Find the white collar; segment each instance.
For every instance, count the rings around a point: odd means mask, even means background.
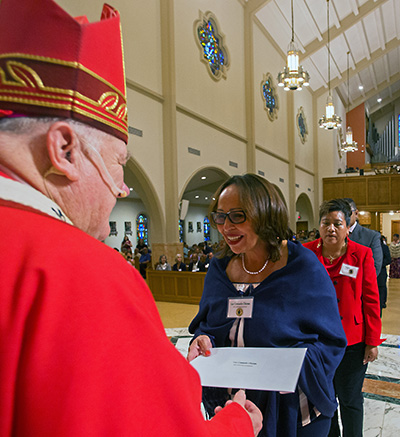
[[[349,228],[349,232],[352,233],[357,225],[358,222],[356,220],[355,223]]]
[[[27,206],[42,212],[50,216],[70,224],[73,224],[69,218],[65,214],[58,205],[39,191],[27,184],[21,183],[5,177],[0,176],[0,198]]]

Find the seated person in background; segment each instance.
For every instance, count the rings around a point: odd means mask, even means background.
[[[130,249],[132,248],[132,244],[127,235],[126,234],[123,240],[122,239],[121,248],[121,252],[127,252],[129,248]]]
[[[204,242],[204,246],[203,253],[205,253],[207,256],[212,250],[213,249],[209,246],[207,241]]]
[[[207,256],[206,260],[205,265],[206,270],[208,270],[211,260],[212,259],[214,255],[212,251],[210,251]]]
[[[169,263],[168,264],[166,255],[161,255],[159,259],[159,263],[157,265],[156,270],[171,271],[171,267]]]
[[[207,254],[206,256],[203,252],[200,256],[200,259],[199,264],[202,264],[203,265],[205,270],[207,269],[206,264],[208,267],[208,261]]]
[[[191,261],[189,265],[188,271],[195,272],[199,272],[197,271],[204,272],[206,271],[204,263],[201,262],[199,256],[196,252],[192,254]]]
[[[204,250],[205,244],[206,243],[202,242],[198,244],[198,247],[200,251],[200,253],[204,253]]]
[[[137,243],[136,247],[141,253],[144,248],[145,248],[149,249],[147,245],[142,238],[140,238]],[[149,252],[150,253],[151,253],[150,249]]]
[[[133,266],[134,266],[134,262],[133,258],[132,253],[127,252],[125,256],[128,263],[132,265]]]
[[[310,230],[308,234],[308,238],[307,241],[314,241],[316,238],[316,234],[314,230]]]
[[[176,263],[173,265],[172,270],[175,271],[186,271],[186,266],[182,261],[182,256],[181,254],[177,254],[175,259]]]
[[[139,269],[140,273],[145,280],[146,278],[146,270],[151,261],[151,256],[148,252],[148,250],[147,246],[142,249],[140,258],[139,259]]]
[[[184,243],[183,250],[184,257],[187,257],[189,253],[189,249],[187,243]]]

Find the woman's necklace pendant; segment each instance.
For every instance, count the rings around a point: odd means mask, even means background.
[[[262,272],[266,267],[269,261],[269,259],[267,259],[265,263],[261,269],[255,272],[250,271],[246,269],[244,261],[244,254],[241,254],[242,262],[242,266],[244,271],[248,274],[252,275],[256,275]]]

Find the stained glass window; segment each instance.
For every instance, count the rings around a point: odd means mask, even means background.
[[[210,225],[209,218],[206,216],[204,219],[203,223],[204,225],[204,241],[210,241]]]
[[[307,138],[308,132],[306,120],[303,107],[301,106],[298,111],[297,118],[297,126],[299,135],[302,143],[304,144]]]
[[[147,246],[148,244],[148,234],[147,221],[148,221],[147,217],[143,214],[139,214],[137,217],[136,222],[137,236],[137,240],[142,239]]]
[[[211,16],[211,12],[206,15],[201,14],[200,20],[195,23],[199,45],[200,44],[202,60],[207,64],[214,79],[219,79],[222,77],[226,77],[226,71],[229,66],[227,49],[224,46],[223,41],[224,37],[218,30],[218,26],[215,17]]]
[[[277,117],[278,103],[277,95],[273,83],[271,75],[268,73],[264,75],[262,83],[261,81],[261,88],[262,94],[264,101],[264,108],[267,112],[269,118],[272,122]]]
[[[181,243],[184,242],[184,237],[183,233],[184,229],[184,222],[183,220],[179,220],[179,240]]]

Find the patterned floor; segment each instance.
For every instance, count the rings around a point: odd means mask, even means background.
[[[382,338],[386,338],[385,342],[379,347],[379,359],[369,365],[363,391],[365,400],[364,417],[364,437],[400,437],[400,336],[394,335],[382,335]],[[166,329],[166,333],[178,350],[185,356],[186,355],[191,336],[186,328],[174,328],[170,329]]]

